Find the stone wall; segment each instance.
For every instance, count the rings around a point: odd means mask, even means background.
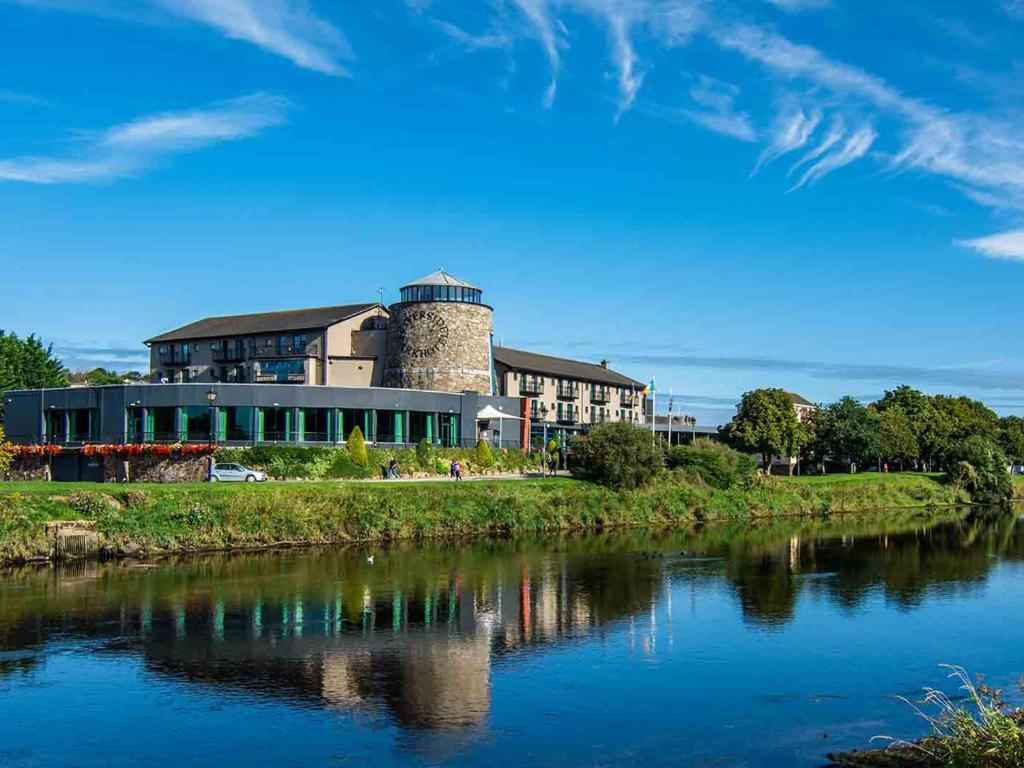
[[[207,479],[209,457],[200,455],[183,456],[179,455],[166,456],[154,455],[146,455],[127,457],[111,455],[104,458],[104,478],[106,482],[123,482],[124,466],[127,461],[129,481],[134,482],[165,483],[188,482],[199,482]]]
[[[8,470],[2,474],[3,480],[14,481],[22,481],[43,480],[47,479],[46,471],[48,464],[47,457],[28,457],[14,456]]]
[[[482,393],[490,393],[490,337],[493,326],[492,310],[484,304],[433,302],[397,303],[390,308],[384,381],[384,386],[450,392],[474,391]]]

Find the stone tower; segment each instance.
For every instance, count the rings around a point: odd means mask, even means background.
[[[491,390],[491,336],[493,328],[492,308],[481,302],[482,290],[441,270],[402,287],[399,302],[389,307],[390,320],[388,326],[386,359],[383,379],[385,386],[451,392],[473,391],[489,394]]]

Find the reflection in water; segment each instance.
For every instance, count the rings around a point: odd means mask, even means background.
[[[336,550],[205,557],[149,565],[80,563],[61,568],[20,569],[0,581],[0,676],[32,675],[48,646],[91,641],[88,648],[132,654],[155,675],[241,696],[380,717],[407,732],[485,729],[492,705],[495,668],[570,643],[598,639],[624,626],[637,654],[655,655],[655,606],[671,609],[672,592],[725,585],[753,633],[779,630],[799,614],[803,597],[825,598],[840,611],[855,613],[872,594],[880,594],[903,610],[912,611],[933,591],[972,590],[984,583],[996,560],[1024,560],[1022,524],[1012,517],[878,523],[874,521],[779,524],[753,530],[718,528],[669,535],[583,536],[545,541],[488,541],[465,547],[398,546],[377,552],[372,566],[360,550]]]

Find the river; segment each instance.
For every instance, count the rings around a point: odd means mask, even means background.
[[[22,568],[0,574],[0,767],[440,765],[467,766],[821,766],[828,751],[865,746],[874,735],[920,736],[924,725],[898,696],[919,697],[924,685],[947,686],[940,664],[958,663],[1009,689],[1024,670],[1024,521],[1005,517],[864,518],[679,532],[588,535],[438,545],[281,551],[162,560]]]

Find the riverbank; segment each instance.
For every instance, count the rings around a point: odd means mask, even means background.
[[[484,480],[466,484],[410,483],[399,484],[323,483],[116,485],[40,483],[0,483],[0,562],[53,557],[59,536],[75,534],[77,552],[131,555],[365,541],[499,535],[639,526],[664,527],[719,521],[741,522],[794,516],[947,506],[969,502],[965,494],[932,475],[893,474],[800,478],[775,478],[727,490],[663,481],[640,490],[620,491],[572,479]]]

